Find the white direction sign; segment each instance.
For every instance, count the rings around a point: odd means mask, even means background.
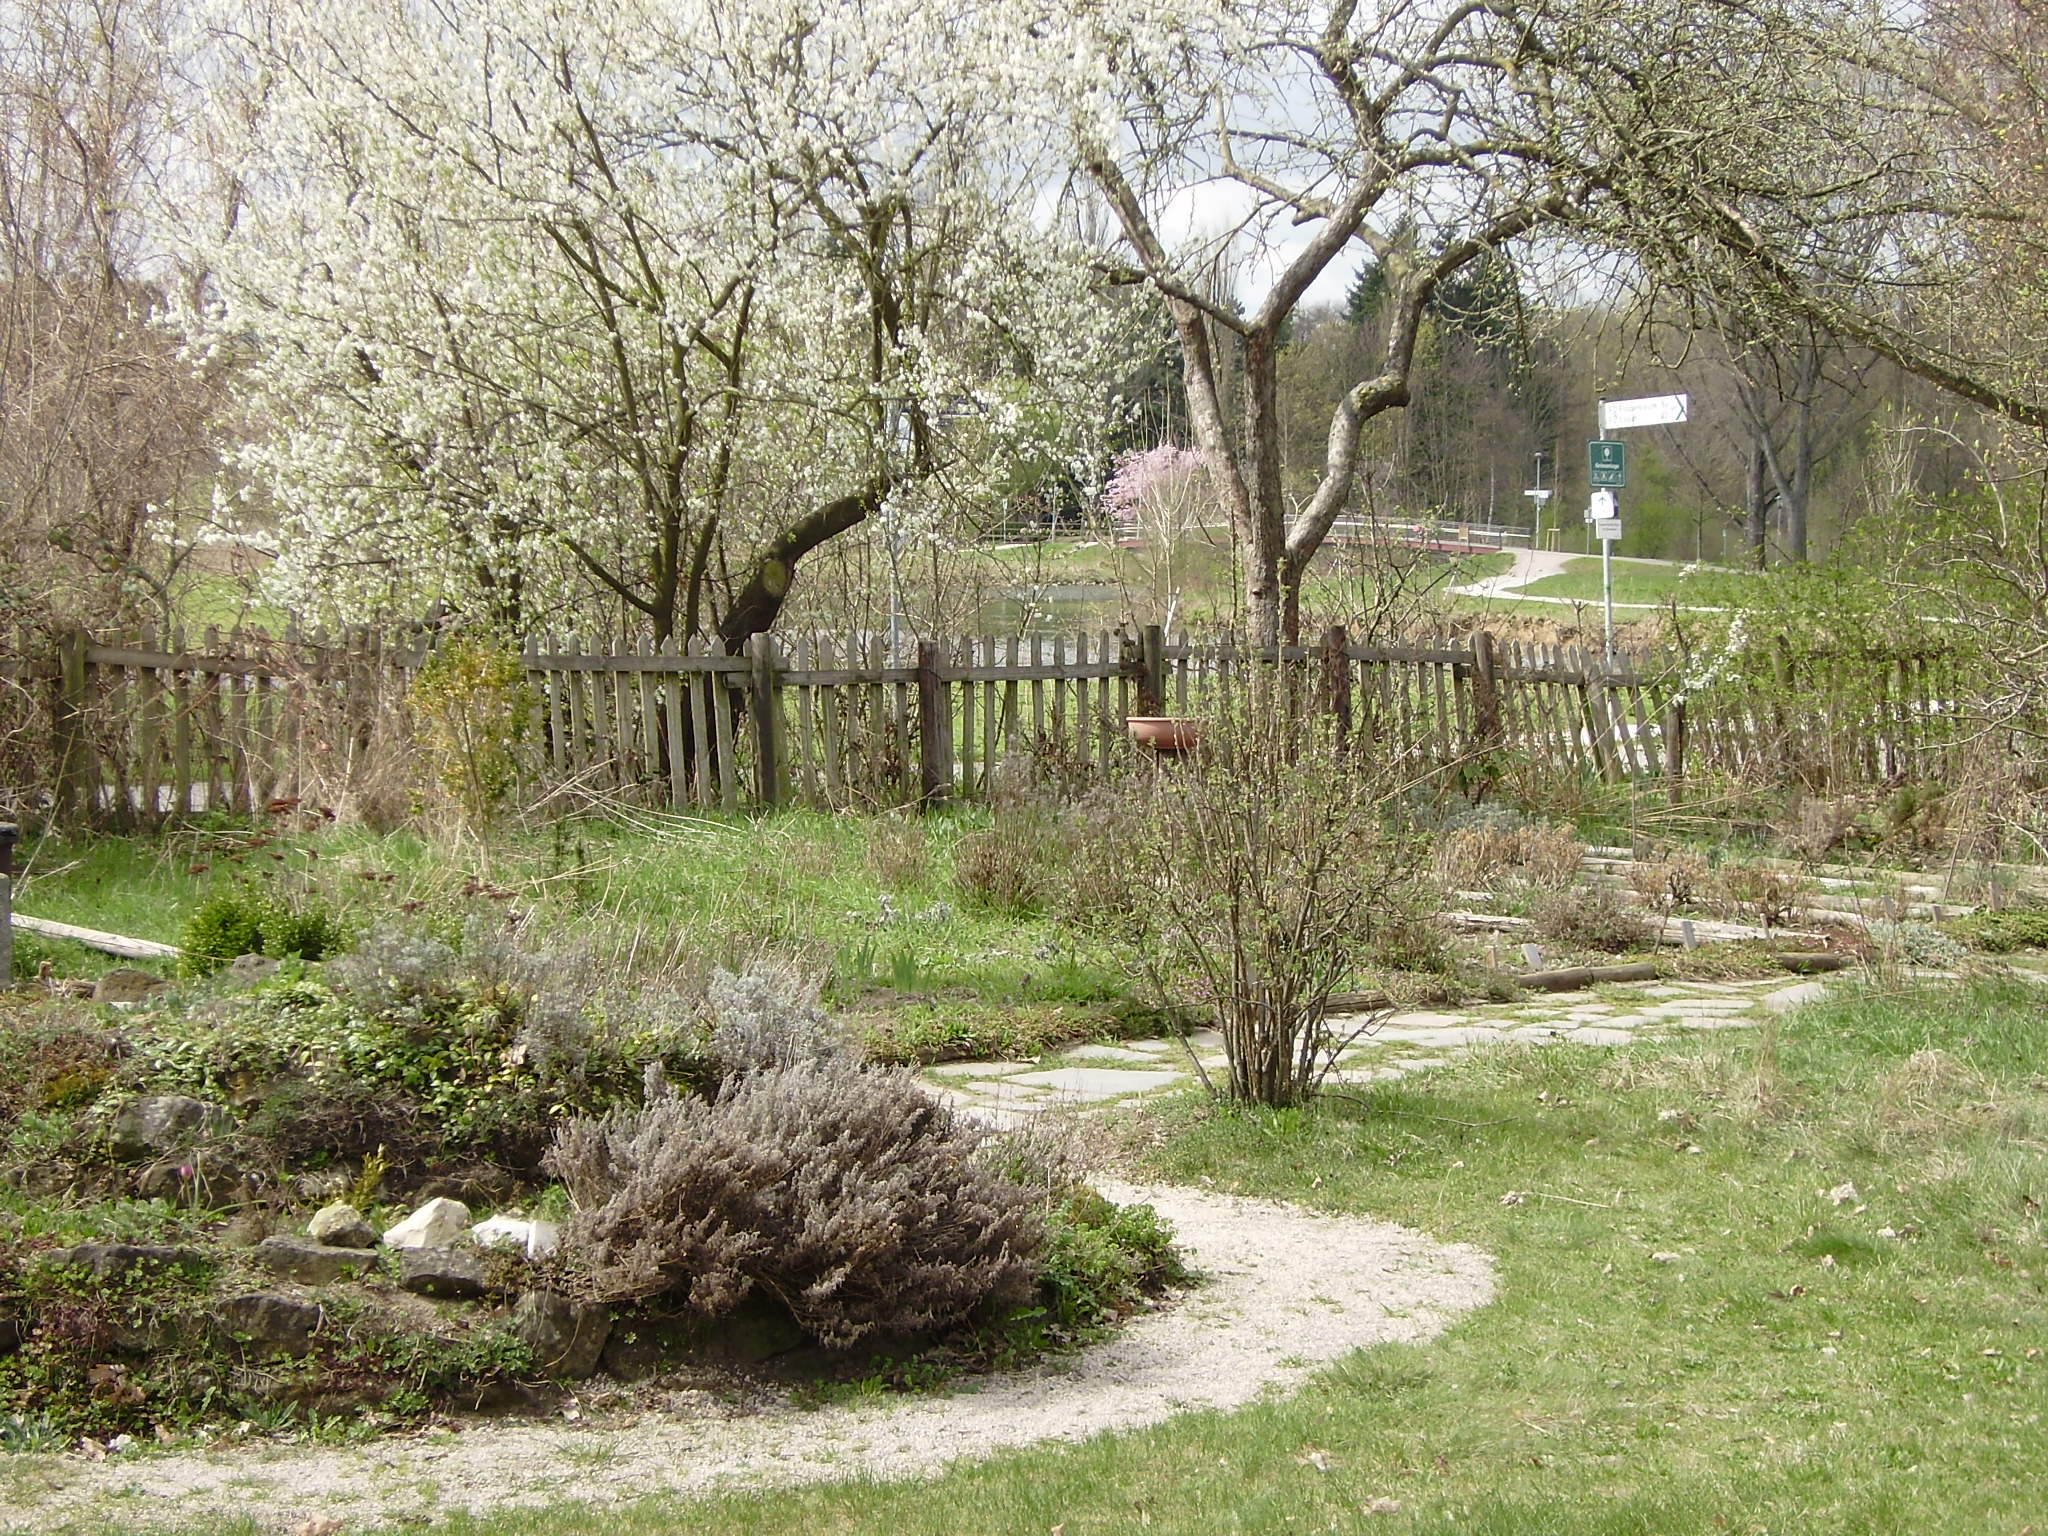
[[[1602,489],[1591,492],[1590,504],[1586,513],[1586,522],[1591,523],[1618,517],[1617,499],[1613,491]]]
[[[1685,423],[1689,418],[1689,394],[1677,394],[1621,400],[1604,400],[1599,403],[1599,427],[1603,436],[1613,430]]]
[[[1594,521],[1592,526],[1596,538],[1605,542],[1619,541],[1623,535],[1622,521],[1618,518],[1602,518]]]

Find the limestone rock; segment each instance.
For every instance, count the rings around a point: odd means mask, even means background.
[[[579,1303],[551,1291],[533,1291],[522,1295],[514,1310],[512,1332],[532,1349],[537,1364],[548,1372],[571,1380],[589,1376],[596,1368],[611,1331],[609,1311],[601,1305]]]
[[[410,1292],[438,1299],[473,1299],[484,1295],[488,1288],[480,1255],[469,1246],[451,1247],[408,1247],[400,1250],[400,1287]]]
[[[226,1130],[232,1119],[222,1107],[183,1095],[154,1095],[132,1100],[117,1113],[111,1132],[112,1150],[123,1161],[137,1162],[177,1152]]]
[[[405,1219],[384,1232],[383,1242],[392,1248],[417,1250],[444,1247],[456,1241],[469,1227],[470,1209],[458,1200],[438,1197],[429,1200]]]
[[[277,1235],[266,1238],[253,1249],[252,1258],[271,1273],[313,1285],[331,1284],[345,1275],[357,1275],[374,1264],[376,1256],[373,1252],[353,1247],[329,1246],[296,1237]]]
[[[67,1248],[50,1250],[44,1257],[44,1262],[54,1265],[82,1267],[97,1281],[118,1281],[139,1270],[176,1268],[191,1273],[202,1272],[206,1260],[200,1249],[179,1245],[104,1243],[86,1243]]]
[[[560,1241],[560,1227],[555,1223],[539,1220],[530,1220],[501,1215],[489,1218],[470,1229],[470,1239],[482,1246],[500,1246],[517,1249],[529,1258],[537,1258],[556,1250]]]
[[[168,990],[171,983],[153,974],[132,967],[116,967],[104,974],[94,986],[93,1000],[100,1003],[128,1007],[148,1001]]]
[[[258,1292],[228,1297],[217,1305],[220,1331],[246,1343],[255,1352],[300,1356],[308,1351],[325,1315],[319,1305],[276,1294]]]
[[[318,1244],[353,1249],[369,1249],[378,1246],[379,1238],[376,1230],[358,1209],[345,1202],[337,1201],[323,1207],[308,1221],[307,1234]]]

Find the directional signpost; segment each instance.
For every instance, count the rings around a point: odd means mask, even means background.
[[[1600,400],[1597,414],[1601,436],[1588,442],[1589,485],[1593,488],[1587,519],[1602,549],[1605,657],[1610,667],[1614,662],[1612,576],[1612,551],[1623,532],[1615,491],[1627,486],[1627,452],[1625,443],[1606,435],[1627,428],[1685,423],[1689,418],[1689,395],[1679,394],[1616,401]]]

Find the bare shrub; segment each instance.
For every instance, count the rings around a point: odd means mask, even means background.
[[[922,887],[929,875],[929,859],[924,828],[916,821],[884,816],[868,822],[866,855],[869,867],[882,889],[895,892]]]
[[[1628,878],[1630,889],[1650,910],[1665,913],[1688,910],[1704,898],[1710,884],[1711,872],[1705,860],[1691,852],[1675,851],[1661,859],[1639,862],[1632,866]]]
[[[1451,828],[1438,835],[1432,855],[1435,877],[1449,889],[1485,890],[1512,889],[1554,890],[1569,887],[1577,878],[1586,847],[1570,826],[1510,820],[1496,815]]]
[[[778,1299],[805,1330],[827,1346],[844,1347],[878,1332],[910,1332],[956,1323],[985,1302],[1017,1302],[1027,1297],[1044,1235],[1032,1192],[1000,1174],[985,1148],[986,1132],[930,1099],[909,1074],[892,1069],[817,1061],[771,1068],[734,1079],[713,1099],[658,1096],[642,1108],[563,1127],[547,1160],[576,1205],[564,1245],[582,1267],[581,1285],[594,1299],[617,1302],[673,1295],[707,1316],[725,1315],[758,1290]]]
[[[1807,891],[1807,882],[1790,872],[1753,864],[1732,864],[1721,869],[1717,882],[1723,906],[1732,916],[1770,929],[1786,925],[1795,914]]]
[[[1537,933],[1543,939],[1569,948],[1621,952],[1649,941],[1650,925],[1612,888],[1604,885],[1549,892],[1538,899],[1530,913]]]
[[[1143,877],[1131,859],[1131,846],[1142,836],[1137,801],[1118,790],[1104,786],[1088,793],[1072,806],[1063,821],[1064,883],[1060,904],[1064,915],[1082,926],[1119,931],[1127,931],[1146,901]]]
[[[1139,781],[1133,792],[1140,800],[1127,855],[1144,897],[1135,915],[1149,977],[1162,1000],[1175,1006],[1214,1009],[1224,1038],[1231,1098],[1270,1105],[1295,1103],[1315,1092],[1347,1042],[1325,1028],[1326,1001],[1369,960],[1413,875],[1414,841],[1401,825],[1402,796],[1380,761],[1341,750],[1321,721],[1304,719],[1289,707],[1283,678],[1275,677],[1235,706],[1212,734],[1219,747]]]
[[[1058,888],[1058,856],[1060,845],[1054,819],[1044,802],[1029,800],[999,801],[991,827],[962,838],[955,848],[955,885],[966,905],[1013,915],[1032,915],[1049,905]]]

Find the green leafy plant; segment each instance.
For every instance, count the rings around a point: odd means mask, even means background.
[[[416,675],[409,697],[429,782],[452,801],[469,826],[480,830],[493,823],[520,783],[520,748],[539,715],[540,697],[528,680],[521,655],[510,646],[478,637],[456,636],[443,642]]]

